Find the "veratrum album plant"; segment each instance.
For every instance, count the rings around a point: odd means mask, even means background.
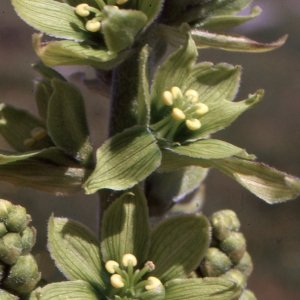
[[[57,267],[66,277],[66,281],[51,283],[45,282],[30,251],[35,242],[36,230],[28,225],[31,219],[25,208],[0,199],[0,299],[54,300],[61,299],[101,300],[108,299],[150,299],[163,300],[198,299],[202,300],[257,299],[247,288],[247,280],[253,268],[237,215],[231,210],[217,211],[207,219],[194,204],[205,197],[201,187],[210,168],[215,168],[229,176],[258,197],[271,204],[295,198],[300,194],[300,180],[257,161],[255,156],[244,149],[213,137],[214,133],[228,126],[245,111],[259,104],[263,97],[264,90],[251,91],[246,99],[236,99],[241,77],[241,67],[222,63],[197,62],[199,50],[211,47],[229,51],[260,52],[276,49],[284,44],[286,36],[271,44],[258,43],[245,37],[220,33],[220,30],[239,25],[258,16],[261,11],[259,7],[253,7],[249,15],[236,14],[251,4],[251,0],[83,0],[10,0],[17,14],[28,24],[40,32],[33,35],[33,46],[39,60],[33,67],[41,77],[35,82],[35,99],[39,116],[5,103],[0,106],[0,132],[13,150],[0,152],[0,179],[11,183],[60,195],[68,195],[84,190],[88,194],[98,193],[100,204],[99,238],[83,225],[73,220],[51,216],[48,225],[48,248]],[[98,88],[104,94],[110,89],[110,109],[108,138],[99,149],[93,149],[83,97],[79,89],[53,68],[62,65],[89,65],[96,69]]]

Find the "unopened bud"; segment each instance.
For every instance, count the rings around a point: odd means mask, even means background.
[[[14,205],[10,202],[6,200],[2,199],[0,199],[0,221],[1,221],[5,220],[8,216],[13,206]]]
[[[33,227],[26,227],[24,231],[21,233],[22,247],[22,255],[28,254],[30,252],[36,241],[36,229]]]
[[[0,238],[6,234],[7,232],[6,226],[5,226],[4,222],[0,222]]]
[[[257,300],[257,299],[252,291],[251,291],[247,289],[245,289],[242,294],[240,298],[238,299],[241,300]]]
[[[239,286],[242,288],[244,288],[246,284],[246,278],[239,270],[235,269],[230,269],[229,271],[219,277],[221,277],[227,279],[231,281],[233,281]]]
[[[15,263],[21,254],[22,252],[22,243],[20,235],[17,233],[6,233],[0,240],[0,260],[4,263],[11,265]]]
[[[246,251],[241,259],[238,263],[234,268],[239,270],[240,271],[247,277],[249,277],[251,274],[253,269],[253,265],[251,257],[247,251]]]
[[[5,221],[6,226],[8,231],[19,232],[20,232],[25,229],[25,228],[30,220],[26,212],[26,209],[23,207],[18,205],[14,205],[8,217]]]

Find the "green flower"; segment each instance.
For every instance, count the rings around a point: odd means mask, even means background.
[[[242,288],[234,281],[220,278],[188,278],[194,269],[198,266],[210,243],[210,228],[208,220],[202,215],[196,214],[176,216],[166,219],[151,230],[148,221],[147,202],[139,186],[135,186],[130,192],[126,192],[111,205],[104,213],[101,236],[102,240],[100,245],[95,236],[85,227],[72,220],[51,217],[49,225],[49,249],[57,267],[72,281],[49,284],[32,292],[30,300],[38,299],[42,300],[57,299],[59,294],[69,299],[147,299],[232,299],[239,296],[242,292]]]
[[[162,1],[160,0],[151,1],[151,5],[147,5],[146,1],[120,0],[87,0],[82,2],[77,0],[66,0],[62,1],[48,0],[11,0],[18,15],[31,26],[48,35],[63,39],[59,41],[41,42],[41,35],[35,34],[33,38],[35,50],[38,55],[45,64],[49,66],[66,65],[90,65],[100,69],[111,69],[127,57],[129,53],[126,49],[130,48],[138,35],[142,33],[156,17],[160,10]]]

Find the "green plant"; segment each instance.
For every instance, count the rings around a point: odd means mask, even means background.
[[[255,156],[236,146],[209,137],[215,132],[228,126],[243,112],[259,103],[263,95],[263,90],[259,90],[242,101],[234,102],[240,80],[240,67],[226,64],[196,63],[199,48],[213,47],[227,50],[257,52],[271,50],[283,45],[285,37],[272,44],[261,44],[246,38],[209,32],[238,25],[257,16],[261,10],[255,6],[248,17],[234,15],[250,4],[250,0],[182,1],[114,1],[90,0],[83,4],[79,1],[31,0],[11,0],[17,13],[30,25],[59,39],[43,43],[41,34],[33,35],[34,48],[41,61],[33,66],[41,76],[35,91],[39,117],[5,104],[1,106],[0,132],[16,152],[11,153],[3,152],[1,156],[1,178],[16,184],[54,193],[69,194],[85,189],[88,194],[99,192],[101,204],[101,251],[96,237],[81,225],[73,221],[51,217],[49,225],[49,247],[56,264],[71,281],[51,284],[38,288],[30,293],[8,290],[16,297],[34,299],[56,299],[63,296],[76,299],[189,299],[255,299],[254,295],[245,289],[246,279],[251,272],[251,262],[235,214],[227,211],[212,216],[211,223],[195,209],[190,215],[172,216],[155,227],[151,234],[147,218],[147,205],[151,216],[161,216],[167,213],[187,212],[187,207],[174,204],[174,199],[183,199],[183,202],[194,203],[202,196],[200,187],[209,169],[215,168],[228,175],[260,198],[270,203],[280,202],[296,197],[300,191],[300,180],[255,161]],[[105,74],[111,79],[111,109],[108,140],[98,149],[95,164],[85,113],[83,97],[78,89],[50,66],[85,64],[96,67],[99,78]],[[167,43],[178,48],[160,64],[159,60],[167,53]],[[131,254],[129,261],[122,262],[123,255]],[[148,270],[157,279],[146,279]],[[143,276],[133,272],[136,264]],[[215,234],[210,238],[210,226]],[[113,261],[111,266],[102,264]]]

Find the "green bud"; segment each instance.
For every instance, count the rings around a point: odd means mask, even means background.
[[[233,281],[239,286],[242,288],[244,288],[246,284],[246,277],[238,270],[236,269],[232,269],[230,270],[224,274],[219,277],[221,277],[227,279],[231,281]]]
[[[7,230],[5,224],[2,222],[0,222],[0,237],[1,237],[7,233]]]
[[[5,268],[6,266],[2,263],[0,261],[0,280],[1,282],[3,278],[5,273],[4,274]]]
[[[253,265],[252,260],[250,254],[246,251],[241,259],[238,263],[234,268],[239,270],[240,271],[247,277],[249,277],[251,274],[253,269]]]
[[[247,289],[245,289],[242,294],[240,298],[238,299],[241,300],[257,300],[257,299],[252,291],[251,291]]]
[[[14,291],[19,294],[27,293],[34,289],[40,278],[40,274],[38,271],[38,267],[36,261],[32,255],[29,254],[24,256],[20,256],[16,263],[11,267],[8,277],[4,281],[3,283],[5,287],[10,289]]]
[[[22,243],[20,235],[17,233],[7,233],[7,234],[3,236],[0,240],[0,260],[5,263],[10,265],[15,263],[21,254],[22,250]]]
[[[219,276],[223,274],[229,270],[232,264],[232,263],[228,256],[227,255],[216,248],[209,248],[207,251],[205,256],[203,260],[200,265],[200,267],[201,271],[204,276],[215,277]]]
[[[246,241],[242,233],[236,232],[231,232],[229,236],[220,243],[220,247],[222,251],[226,253],[234,264],[236,264],[240,261],[244,254],[246,250]]]
[[[24,207],[18,205],[14,205],[8,217],[5,222],[6,226],[8,231],[19,232],[20,232],[25,229],[25,228],[31,219],[29,215],[27,215],[26,210]]]
[[[0,299],[3,300],[19,300],[19,297],[11,294],[8,292],[4,290],[0,289]]]
[[[33,227],[26,227],[24,231],[21,233],[22,247],[22,255],[28,254],[30,252],[36,241],[36,229]]]
[[[12,203],[6,200],[2,199],[0,199],[0,221],[1,221],[5,220],[8,216],[13,206]]]

